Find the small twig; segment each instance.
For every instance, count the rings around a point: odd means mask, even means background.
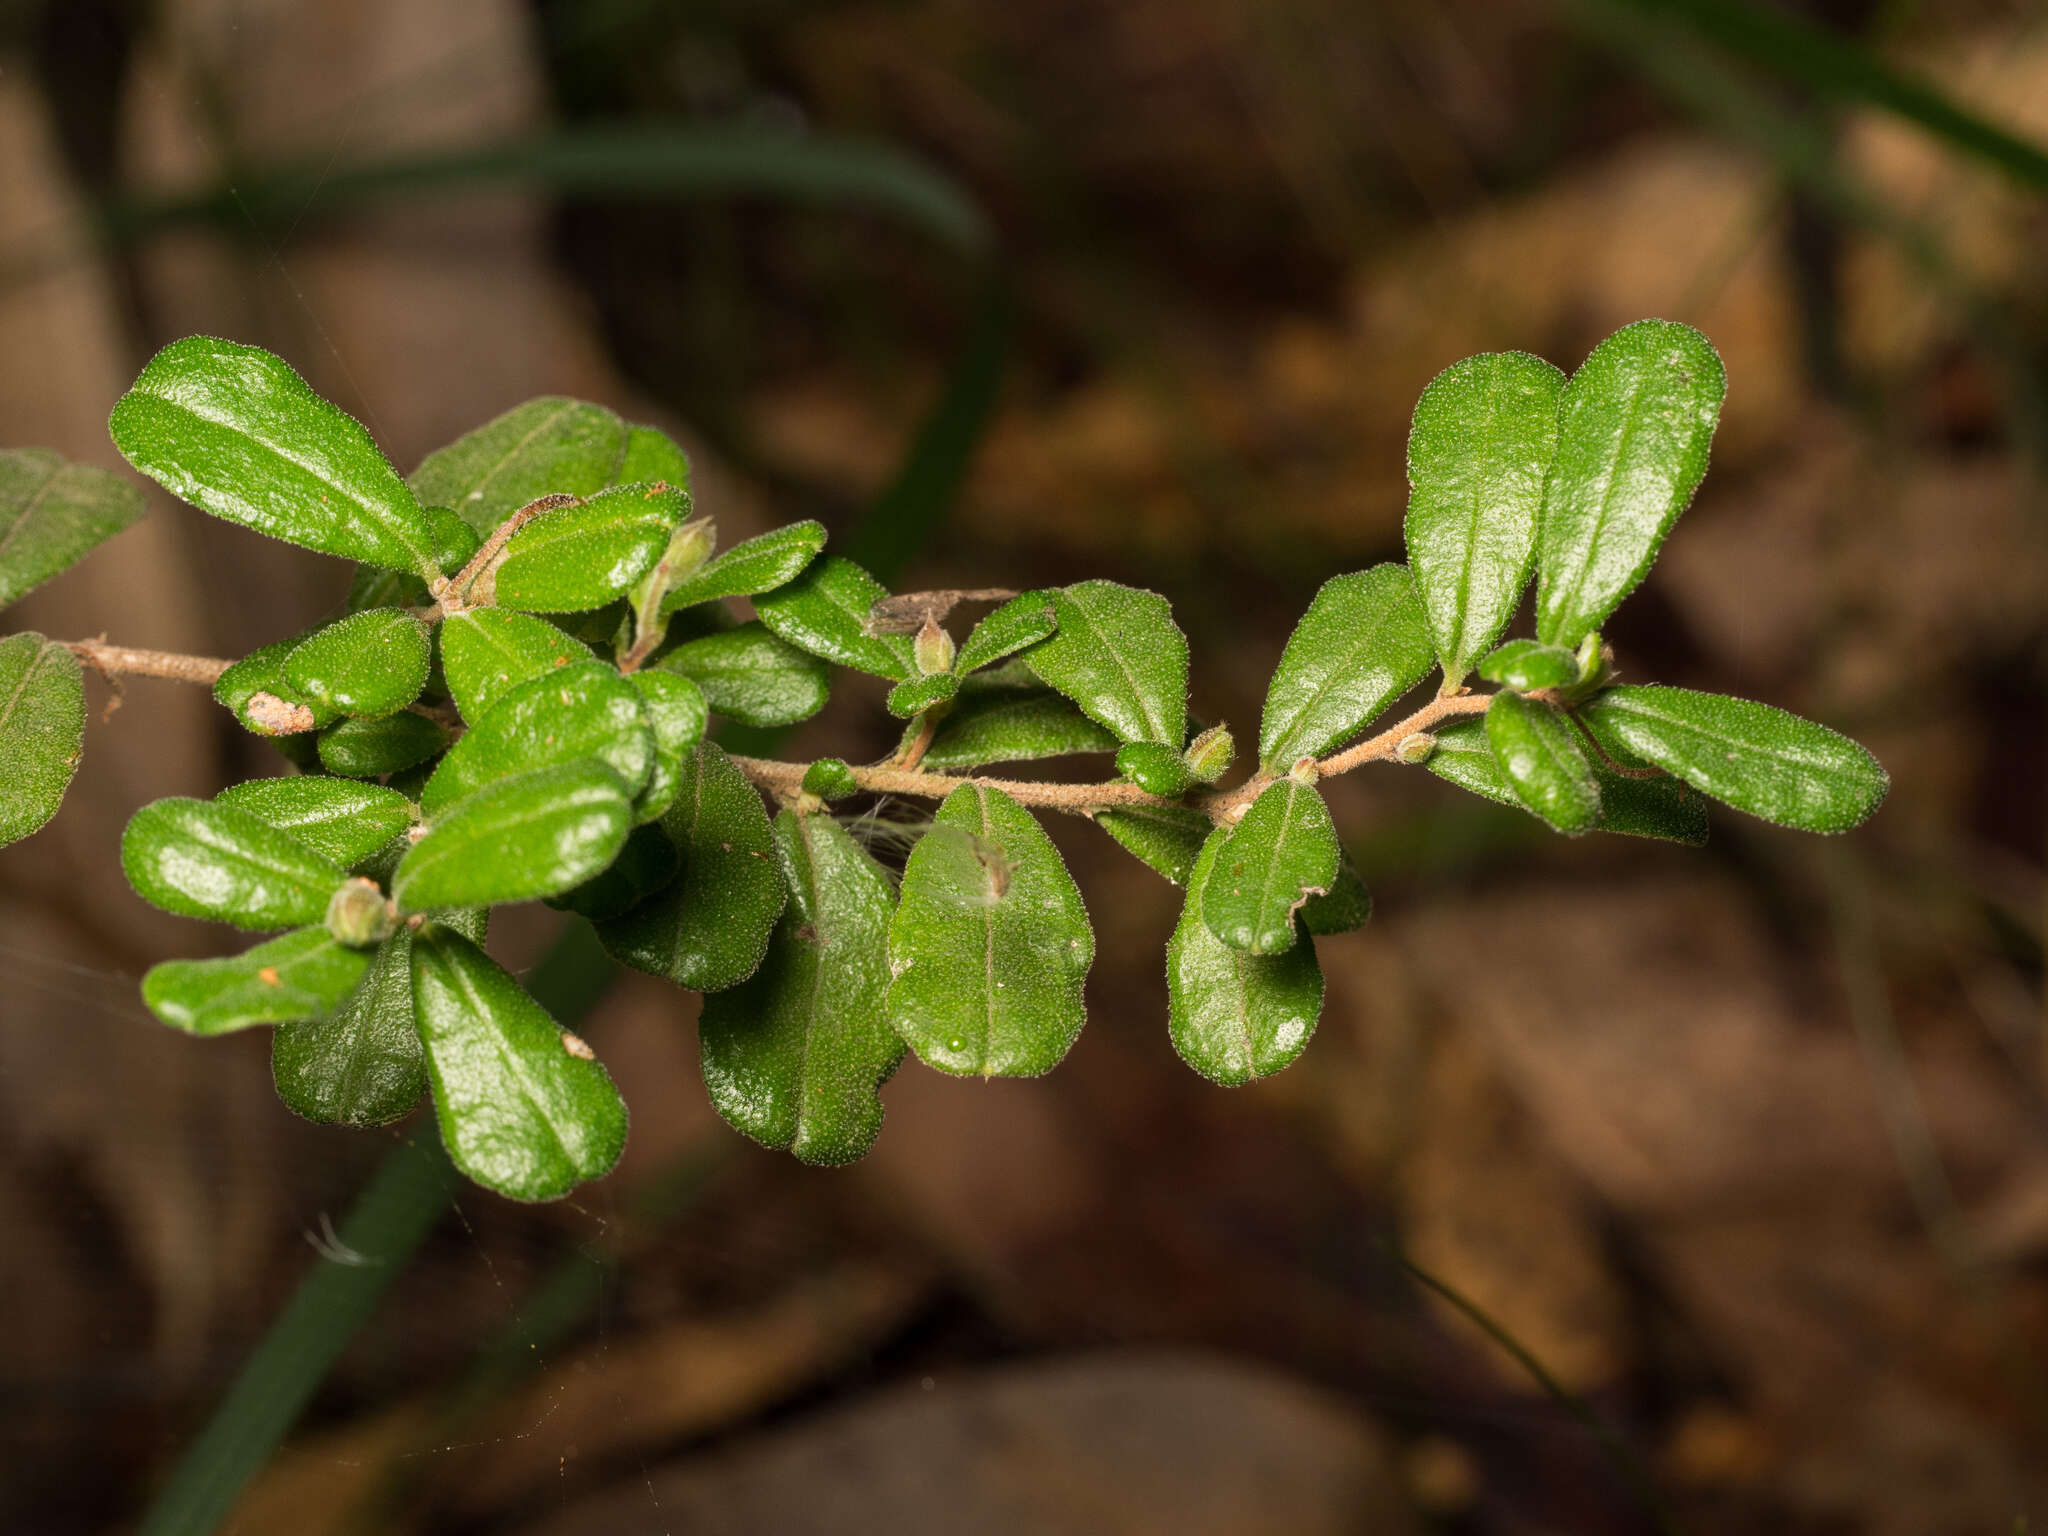
[[[984,588],[980,589],[938,589],[894,595],[878,600],[870,609],[865,628],[869,634],[915,633],[928,617],[935,622],[943,621],[953,608],[963,602],[1006,601],[1020,595],[1016,589]]]
[[[110,679],[123,676],[147,676],[196,683],[210,688],[232,663],[224,659],[110,645],[102,638],[63,642],[79,659]]]
[[[1566,709],[1566,716],[1577,728],[1581,736],[1593,749],[1608,771],[1619,777],[1636,780],[1645,780],[1667,776],[1665,770],[1654,766],[1631,768],[1620,763],[1612,757],[1586,724],[1574,711]]]
[[[919,733],[901,757],[894,765],[906,771],[917,769],[934,739],[939,721],[936,709],[928,709],[922,713]]]
[[[447,615],[463,612],[468,591],[514,533],[541,513],[577,503],[580,498],[564,493],[554,493],[536,499],[513,512],[497,527],[458,573],[437,586],[430,584],[430,591]]]

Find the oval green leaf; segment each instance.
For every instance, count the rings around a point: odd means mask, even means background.
[[[680,868],[680,855],[665,833],[655,824],[635,826],[618,857],[604,870],[591,879],[559,895],[546,898],[546,904],[599,922],[621,917],[669,885]]]
[[[442,1138],[455,1165],[479,1184],[522,1202],[555,1199],[611,1170],[624,1148],[628,1111],[606,1072],[577,1037],[565,1032],[514,978],[460,933],[431,925],[414,939],[411,956],[416,1025],[424,1051]]]
[[[1797,829],[1823,833],[1843,832],[1865,821],[1883,801],[1889,781],[1885,770],[1866,749],[1842,734],[1763,703],[1659,685],[1608,688],[1580,710],[1599,740],[1612,740],[1707,795],[1760,818]]]
[[[1435,775],[1467,791],[1500,804],[1521,808],[1521,801],[1508,782],[1490,746],[1483,715],[1453,720],[1432,732],[1435,744],[1424,765]]]
[[[346,778],[318,776],[293,776],[253,780],[232,786],[215,797],[215,803],[233,806],[291,834],[340,866],[352,866],[376,853],[413,823],[417,814],[411,801],[395,790]]]
[[[1009,600],[982,619],[970,633],[954,660],[953,671],[963,677],[1051,636],[1057,629],[1057,611],[1050,592],[1028,590]]]
[[[559,893],[588,880],[609,865],[622,848],[631,825],[631,803],[614,770],[595,759],[583,758],[498,779],[457,802],[430,823],[427,832],[402,859],[392,881],[392,894],[404,911],[416,912],[518,901]]]
[[[1119,743],[1114,733],[1087,717],[1069,699],[1041,687],[979,686],[979,679],[968,679],[935,733],[921,764],[929,770],[944,772],[976,769],[984,764],[1024,761],[1077,754],[1115,752]]]
[[[759,796],[721,749],[706,740],[684,757],[681,784],[660,825],[681,854],[682,870],[665,890],[616,921],[599,924],[598,932],[607,950],[620,962],[698,991],[713,992],[739,984],[758,968],[787,895],[773,856],[770,825]]]
[[[336,709],[296,695],[284,678],[284,662],[312,632],[265,646],[226,667],[214,684],[214,700],[229,710],[248,731],[266,737],[289,735],[331,725],[340,717]]]
[[[1590,830],[1600,821],[1601,789],[1570,719],[1553,705],[1509,692],[1495,694],[1485,714],[1487,740],[1503,778],[1523,806],[1557,830],[1573,836]]]
[[[452,733],[438,722],[419,714],[405,711],[375,719],[345,719],[321,731],[317,740],[319,763],[331,773],[346,777],[371,778],[397,773],[425,762],[445,747]]]
[[[1481,677],[1518,692],[1530,692],[1538,689],[1567,687],[1579,680],[1579,665],[1577,655],[1571,650],[1526,639],[1511,639],[1482,659],[1477,670]]]
[[[890,927],[888,1014],[893,1027],[927,1065],[951,1074],[1028,1077],[1048,1072],[1066,1054],[1084,1023],[1083,984],[1094,953],[1094,939],[1079,891],[1051,842],[1031,814],[1000,790],[972,782],[952,791],[911,854],[903,874],[901,901]]]
[[[374,608],[351,614],[309,634],[287,655],[283,663],[284,680],[294,696],[339,714],[370,719],[391,714],[417,699],[426,685],[431,659],[431,646],[428,628],[410,613],[398,608]]]
[[[542,512],[510,537],[491,577],[492,600],[499,606],[530,612],[579,612],[599,608],[621,594],[659,559],[675,526],[689,512],[686,492],[649,484],[623,486],[598,493],[588,500]]]
[[[808,520],[784,526],[745,541],[710,560],[671,589],[660,604],[663,613],[722,598],[760,594],[776,590],[800,575],[827,542],[823,524]]]
[[[1231,947],[1261,956],[1282,954],[1296,945],[1296,914],[1307,901],[1334,888],[1340,863],[1340,850],[1329,813],[1317,789],[1290,776],[1277,779],[1259,794],[1220,847],[1202,888],[1201,914],[1214,936]]]
[[[710,709],[747,725],[765,727],[792,724],[816,714],[829,697],[829,672],[823,661],[778,637],[759,622],[750,622],[680,643],[662,657],[657,669],[694,681]]]
[[[926,710],[949,701],[957,694],[960,679],[949,671],[909,679],[896,685],[887,696],[886,706],[890,713],[900,718],[914,717]]]
[[[775,634],[800,649],[851,669],[898,681],[919,675],[913,659],[911,636],[900,634],[870,635],[867,626],[870,609],[888,595],[885,588],[859,565],[842,557],[830,556],[815,560],[796,579],[759,597],[754,605],[758,617]]]
[[[0,787],[0,847],[19,840],[39,830],[56,814],[81,758],[85,728],[82,671],[77,658],[63,645],[31,632],[0,639]]]
[[[338,944],[324,929],[308,926],[266,942],[236,956],[217,959],[169,961],[152,967],[142,979],[142,997],[159,1021],[191,1034],[211,1037],[253,1026],[321,1018],[341,1005],[358,986],[370,966],[370,954]]]
[[[1722,362],[1707,338],[1687,325],[1644,319],[1604,339],[1573,376],[1560,398],[1558,443],[1546,483],[1537,536],[1537,638],[1570,648],[1597,628],[1646,574],[1667,531],[1687,505],[1703,476],[1727,381]]]
[[[546,619],[501,608],[473,608],[443,619],[439,629],[441,663],[451,698],[466,722],[477,722],[512,688],[565,667],[594,659],[588,646],[572,638]]]
[[[1500,352],[1466,358],[1443,371],[1426,388],[1416,407],[1408,444],[1409,503],[1404,530],[1411,568],[1448,686],[1456,687],[1511,620],[1528,579],[1546,473],[1556,447],[1558,400],[1566,379],[1553,365],[1524,352]]]
[[[1094,820],[1122,847],[1173,883],[1185,886],[1213,826],[1208,814],[1190,807],[1135,805],[1097,812]]]
[[[702,741],[707,721],[707,703],[699,687],[687,678],[658,670],[636,673],[629,679],[639,694],[643,715],[654,737],[654,757],[648,779],[634,799],[635,823],[649,823],[661,817],[672,803],[681,784],[684,758]]]
[[[1188,675],[1188,646],[1164,596],[1097,579],[1050,593],[1057,631],[1025,654],[1031,671],[1124,741],[1152,741],[1178,748],[1183,745]]]
[[[1269,687],[1261,722],[1260,757],[1267,773],[1285,773],[1301,756],[1321,756],[1361,730],[1427,673],[1434,658],[1427,622],[1412,576],[1404,565],[1382,564],[1366,571],[1338,576],[1323,584],[1290,638]]]
[[[629,798],[644,788],[654,763],[654,737],[644,718],[638,689],[610,668],[593,662],[562,669],[511,688],[447,753],[421,791],[420,806],[430,818],[490,784],[534,769],[592,759],[611,769]]]
[[[1369,920],[1373,909],[1373,899],[1360,874],[1347,855],[1341,858],[1336,884],[1326,893],[1312,897],[1301,909],[1300,919],[1308,933],[1318,936],[1341,934],[1362,928]]]
[[[860,1159],[878,1136],[884,1115],[878,1092],[903,1056],[904,1043],[890,1027],[885,1001],[890,978],[888,932],[896,896],[888,878],[846,831],[825,815],[799,816],[785,809],[773,825],[778,865],[791,896],[759,969],[742,985],[705,998],[700,1023],[701,1066],[712,1104],[734,1129],[813,1165],[840,1165]]]
[[[0,451],[0,608],[77,562],[93,549],[140,519],[146,506],[140,487],[102,469],[67,462],[52,450],[31,448]]]
[[[122,863],[131,884],[143,898],[166,911],[255,930],[288,928],[323,922],[331,894],[347,879],[344,867],[300,839],[235,806],[185,798],[167,798],[142,807],[129,821],[122,839]]]
[[[628,452],[628,429],[616,414],[604,407],[563,397],[540,397],[516,407],[425,458],[409,478],[410,487],[424,503],[450,508],[479,535],[489,535],[513,512],[547,494],[590,496],[612,484]]]
[[[1223,1086],[1240,1086],[1279,1071],[1300,1056],[1312,1035],[1323,1003],[1324,983],[1312,943],[1304,937],[1280,954],[1256,955],[1220,941],[1202,916],[1201,905],[1218,860],[1234,834],[1219,828],[1206,839],[1193,869],[1183,912],[1166,949],[1170,1036],[1178,1054],[1201,1075]]]
[[[430,576],[437,573],[437,537],[419,502],[357,420],[322,398],[285,362],[262,348],[196,335],[172,343],[157,353],[113,410],[108,427],[116,444],[138,470],[204,511],[284,541],[368,564]]]
[[[660,481],[679,490],[688,491],[691,480],[690,462],[684,450],[664,432],[649,425],[635,424],[628,428],[626,454],[610,483],[625,484]]]

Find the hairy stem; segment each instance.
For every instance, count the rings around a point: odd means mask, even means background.
[[[232,663],[224,659],[110,645],[102,638],[63,642],[79,659],[109,678],[125,676],[149,676],[189,682],[211,687]]]
[[[496,528],[459,572],[438,585],[430,584],[430,592],[438,601],[444,613],[453,614],[464,611],[470,589],[515,532],[541,513],[560,507],[578,504],[579,498],[565,493],[555,493],[540,497],[514,511]]]

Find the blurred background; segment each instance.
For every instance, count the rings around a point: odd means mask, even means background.
[[[1700,325],[1725,354],[1731,385],[1709,478],[1650,581],[1608,631],[1629,674],[1769,699],[1858,735],[1892,770],[1891,801],[1862,832],[1822,843],[1722,813],[1704,853],[1599,836],[1569,843],[1417,772],[1380,767],[1331,784],[1339,825],[1380,906],[1365,932],[1319,943],[1330,1002],[1304,1060],[1253,1089],[1212,1089],[1170,1051],[1161,958],[1179,894],[1081,822],[1055,827],[1099,927],[1088,1030],[1052,1078],[980,1085],[902,1067],[878,1149],[854,1170],[812,1171],[739,1140],[705,1106],[688,995],[621,976],[582,1023],[633,1108],[621,1169],[559,1206],[524,1209],[465,1187],[233,1511],[236,1532],[1059,1531],[2001,1533],[2048,1529],[2048,1066],[2042,1000],[2048,632],[2048,13],[2022,0],[1818,0],[1761,8],[1699,0],[1035,0],[10,0],[0,21],[0,439],[114,466],[105,413],[155,347],[195,330],[267,345],[368,425],[399,466],[536,393],[584,395],[678,433],[726,542],[804,515],[906,587],[1115,578],[1168,592],[1194,645],[1194,709],[1250,728],[1284,636],[1321,580],[1399,554],[1408,412],[1433,373],[1472,351],[1519,346],[1571,367],[1617,324],[1655,314]],[[274,1100],[261,1033],[196,1043],[149,1021],[134,983],[156,959],[231,948],[231,936],[145,908],[118,875],[118,832],[137,804],[282,767],[197,691],[144,680],[95,694],[87,759],[64,815],[0,860],[0,1527],[32,1533],[131,1529],[300,1282],[380,1163],[432,1123],[354,1134],[299,1123]],[[348,573],[152,495],[150,519],[6,617],[11,626],[233,657],[336,611]],[[880,756],[895,732],[858,686],[785,745],[787,755]],[[529,964],[553,932],[546,912],[493,934],[499,953]]]

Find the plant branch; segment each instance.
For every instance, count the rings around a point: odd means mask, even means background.
[[[110,645],[102,638],[63,642],[79,659],[110,679],[125,676],[148,676],[188,682],[210,687],[232,663],[224,659]]]
[[[1439,695],[1411,715],[1388,729],[1320,762],[1317,767],[1322,778],[1344,773],[1367,762],[1396,760],[1398,748],[1409,736],[1425,732],[1446,719],[1485,713],[1493,694],[1460,693],[1453,695]]]

